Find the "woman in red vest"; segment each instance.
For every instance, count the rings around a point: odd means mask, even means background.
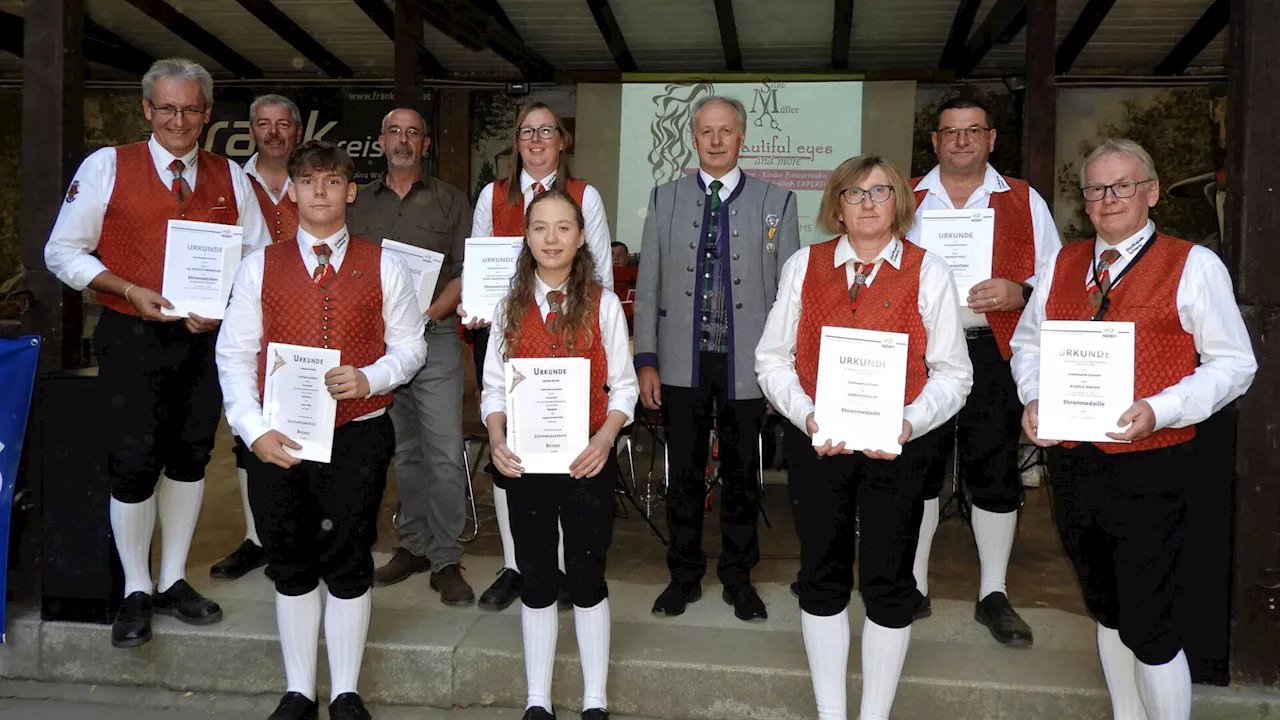
[[[824,230],[842,235],[799,251],[784,265],[777,297],[755,355],[760,386],[773,407],[789,419],[784,443],[790,464],[788,486],[801,545],[801,567],[796,585],[804,638],[820,720],[846,719],[846,672],[849,643],[848,605],[854,585],[855,518],[860,518],[859,584],[867,613],[862,632],[862,720],[888,719],[906,653],[914,611],[923,598],[916,588],[912,566],[922,512],[922,498],[926,469],[941,446],[942,432],[933,431],[958,412],[972,386],[972,372],[962,328],[955,282],[946,262],[903,239],[914,221],[914,198],[903,174],[879,156],[861,156],[842,162],[829,179],[817,217]],[[822,435],[814,417],[820,338],[824,325],[908,334],[907,372],[900,455],[826,442],[814,447]]]
[[[584,214],[569,193],[552,189],[533,199],[528,206],[526,238],[510,293],[497,310],[485,364],[481,414],[488,428],[493,462],[508,487],[511,529],[518,541],[516,557],[522,580],[522,619],[527,685],[527,720],[552,719],[550,693],[558,624],[556,604],[562,581],[574,606],[574,619],[584,678],[583,720],[607,720],[605,693],[608,662],[610,614],[604,573],[613,520],[613,491],[617,468],[613,445],[618,432],[631,420],[639,394],[621,301],[597,282],[592,254],[585,251]],[[590,360],[590,442],[564,475],[523,475],[522,462],[507,446],[504,359],[522,357],[554,357],[558,354]],[[557,561],[558,525],[563,527],[566,573],[562,576]]]
[[[505,176],[485,186],[477,197],[471,237],[512,237],[524,235],[525,210],[535,196],[546,190],[555,189],[568,193],[583,211],[586,245],[595,264],[595,276],[605,289],[614,289],[610,238],[606,215],[600,195],[595,188],[569,174],[567,156],[572,147],[572,139],[559,115],[544,103],[536,102],[521,109],[513,132],[512,163]],[[497,611],[505,609],[520,595],[521,585],[511,533],[504,480],[495,476],[494,496],[495,507],[504,553],[504,565],[494,583],[481,595],[478,604],[481,609]],[[483,376],[488,335],[488,327],[472,323],[477,381]],[[568,598],[562,598],[562,609],[568,609]]]

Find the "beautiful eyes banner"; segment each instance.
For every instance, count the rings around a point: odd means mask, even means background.
[[[0,600],[7,596],[7,560],[9,556],[10,516],[34,383],[40,344],[38,337],[21,337],[17,338],[0,338],[0,386],[6,390],[0,396]],[[0,644],[4,641],[5,603],[0,601]]]

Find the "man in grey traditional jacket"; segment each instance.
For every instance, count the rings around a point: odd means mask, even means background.
[[[758,439],[767,406],[754,374],[754,352],[775,297],[781,265],[800,247],[795,194],[788,190],[747,176],[736,164],[745,139],[747,112],[740,101],[710,95],[694,104],[692,128],[700,166],[699,171],[653,189],[645,218],[635,309],[634,348],[642,403],[651,410],[664,409],[668,457],[667,519],[670,538],[667,561],[672,580],[653,605],[654,614],[677,616],[701,596],[701,580],[707,566],[702,544],[708,441],[713,421],[719,438],[722,547],[716,573],[724,586],[723,597],[741,620],[765,619],[768,611],[750,582],[750,571],[760,559],[756,526],[760,502],[757,480]]]

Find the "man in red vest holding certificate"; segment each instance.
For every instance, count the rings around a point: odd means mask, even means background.
[[[1009,341],[1035,280],[1035,271],[1060,244],[1051,213],[1043,199],[1024,181],[1003,176],[987,163],[997,138],[988,111],[973,99],[955,98],[940,106],[932,139],[939,165],[922,178],[912,181],[917,203],[917,221],[907,237],[918,244],[930,219],[928,211],[992,210],[994,214],[994,242],[991,260],[991,277],[961,291],[961,316],[974,373],[972,390],[954,422],[960,482],[958,490],[967,496],[971,509],[971,523],[979,553],[981,578],[974,615],[1002,645],[1031,646],[1033,632],[1012,607],[1007,595],[1006,578],[1022,496],[1017,458],[1021,409],[1009,368]],[[925,599],[917,613],[917,620],[931,614],[928,587],[928,560],[939,517],[939,501],[948,451],[943,451],[931,468],[926,484],[926,499],[914,567],[917,585]]]
[[[223,615],[218,605],[200,596],[185,580],[185,565],[204,493],[204,472],[212,451],[222,405],[214,361],[214,341],[220,321],[190,314],[185,318],[163,314],[174,306],[162,295],[168,221],[176,219],[241,226],[244,253],[269,242],[250,183],[239,166],[198,148],[198,137],[211,116],[213,81],[203,67],[185,59],[157,60],[142,79],[143,109],[153,131],[147,142],[100,149],[84,160],[73,179],[45,249],[47,269],[76,291],[92,288],[105,308],[93,336],[99,363],[99,382],[113,400],[102,409],[101,425],[109,442],[110,524],[125,576],[125,597],[111,630],[115,647],[133,647],[150,641],[152,610],[192,624],[216,623]],[[152,583],[150,549],[158,520],[163,536],[158,583]]]
[[[425,361],[426,349],[416,291],[402,262],[376,244],[348,234],[345,205],[356,197],[352,161],[344,150],[319,140],[303,144],[290,158],[290,197],[298,204],[300,225],[294,241],[277,243],[246,258],[240,267],[217,347],[218,368],[229,422],[251,452],[244,455],[254,516],[268,561],[267,576],[275,582],[278,626],[288,684],[286,693],[270,720],[308,720],[316,718],[316,663],[322,605],[331,681],[330,719],[366,720],[370,717],[356,689],[370,617],[376,518],[396,440],[388,413],[392,389],[410,380]],[[330,463],[300,460],[288,451],[302,446],[267,423],[262,404],[266,377],[280,361],[266,357],[269,342],[340,350],[340,365],[323,376],[330,395],[337,400]],[[327,600],[318,587],[324,580]]]
[[[1086,210],[1098,233],[1094,240],[1065,246],[1040,268],[1040,280],[1012,340],[1012,371],[1025,407],[1021,425],[1035,444],[1048,448],[1049,471],[1055,488],[1055,517],[1064,548],[1076,568],[1088,609],[1097,622],[1097,643],[1116,718],[1187,720],[1191,715],[1191,675],[1174,609],[1189,490],[1193,483],[1222,481],[1198,474],[1200,445],[1191,441],[1198,425],[1250,388],[1257,366],[1226,267],[1211,250],[1158,233],[1148,214],[1159,198],[1159,180],[1148,152],[1129,140],[1111,140],[1096,148],[1083,165],[1080,181]],[[1133,402],[1106,436],[1117,442],[1076,443],[1038,437],[1040,410],[1041,323],[1047,320],[1130,322],[1134,324]]]

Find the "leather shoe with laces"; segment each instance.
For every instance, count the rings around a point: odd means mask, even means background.
[[[598,708],[593,708],[584,711],[581,715],[581,720],[609,720],[609,714],[606,710]]]
[[[740,620],[747,621],[767,619],[767,608],[753,586],[749,582],[725,586],[722,595],[725,602],[733,606],[735,615]]]
[[[975,605],[975,620],[988,627],[993,637],[1000,643],[1016,647],[1032,647],[1033,637],[1030,627],[1015,611],[1004,593],[996,592],[988,595]]]
[[[238,579],[253,570],[267,564],[265,550],[251,540],[245,539],[239,547],[231,554],[211,567],[210,574],[211,578],[226,579]]]
[[[342,693],[329,704],[329,720],[371,720],[371,716],[359,695],[353,692]]]
[[[931,617],[932,614],[931,601],[928,596],[922,596],[922,597],[915,610],[913,616],[913,622],[922,620]]]
[[[223,619],[223,612],[218,604],[200,595],[184,580],[179,580],[167,590],[155,595],[153,601],[154,612],[174,617],[185,623],[193,625],[206,625],[218,622]]]
[[[288,692],[282,697],[276,710],[269,716],[268,720],[318,720],[318,703],[297,692]]]
[[[397,548],[392,557],[388,562],[374,571],[374,584],[378,586],[384,586],[396,584],[403,581],[412,575],[426,571],[430,569],[430,562],[427,558],[417,556],[404,548]]]
[[[483,592],[478,601],[478,607],[483,610],[494,611],[502,611],[512,604],[520,595],[521,589],[521,576],[519,572],[510,568],[503,568],[498,574],[497,578],[490,587]]]
[[[461,574],[459,565],[455,563],[447,566],[431,575],[430,582],[430,588],[438,592],[442,603],[454,606],[464,606],[471,605],[476,599],[472,588],[465,580]]]
[[[656,615],[677,616],[684,613],[688,604],[701,599],[701,587],[699,582],[688,585],[673,580],[656,599],[651,612]]]
[[[555,714],[539,706],[535,706],[527,709],[522,717],[522,720],[555,720]]]
[[[152,638],[151,623],[153,609],[152,604],[152,596],[144,592],[138,591],[127,596],[122,603],[112,626],[112,645],[117,648],[126,648],[135,647],[149,642]]]

